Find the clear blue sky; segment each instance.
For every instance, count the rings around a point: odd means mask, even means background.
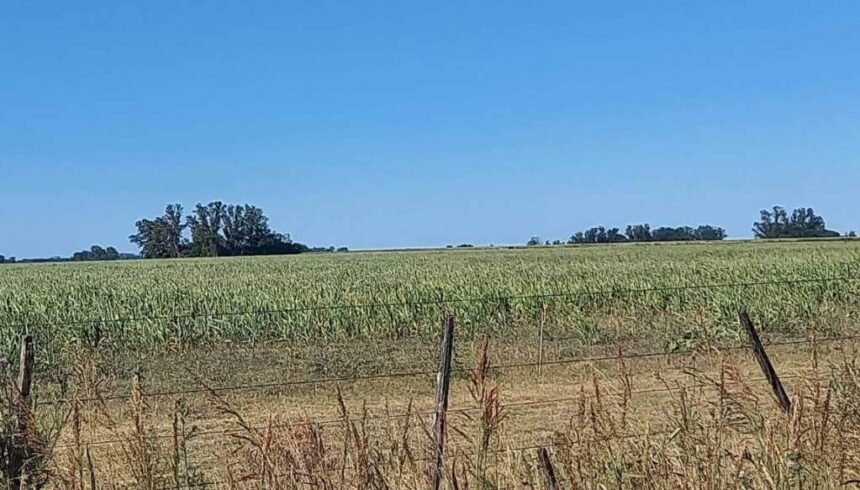
[[[836,230],[860,229],[860,2],[656,2],[389,2],[25,1],[3,0],[0,13],[0,253],[22,257],[64,255],[96,243],[134,251],[127,239],[137,218],[159,215],[166,203],[219,200],[258,204],[270,215],[273,227],[309,244],[360,248],[525,242],[530,235],[560,239],[590,225],[649,222],[653,225],[712,223],[724,226],[732,237],[746,237],[759,209],[773,204],[814,206]]]

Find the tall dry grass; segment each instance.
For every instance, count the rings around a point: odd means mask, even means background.
[[[687,370],[688,385],[666,380],[672,396],[658,404],[659,416],[644,420],[635,409],[635,363],[620,356],[621,374],[609,384],[595,368],[578,401],[564,408],[570,420],[555,427],[551,438],[522,445],[522,435],[507,417],[504,388],[493,378],[490,363],[490,341],[484,337],[479,343],[476,361],[467,379],[473,410],[450,418],[449,441],[445,459],[445,489],[544,488],[536,454],[537,445],[548,447],[561,488],[767,488],[771,489],[828,488],[860,485],[860,379],[857,353],[846,351],[824,364],[815,353],[798,381],[792,384],[792,413],[782,414],[769,393],[754,385],[727,356],[716,373]],[[138,488],[150,490],[171,488],[362,489],[427,488],[431,444],[428,417],[408,405],[405,411],[388,413],[386,417],[371,417],[366,404],[349,404],[339,390],[336,395],[339,416],[335,424],[316,422],[311,414],[297,418],[273,413],[262,427],[256,425],[226,397],[211,389],[204,408],[233,428],[213,438],[199,437],[190,407],[179,399],[172,410],[152,410],[138,376],[132,382],[129,404],[117,416],[105,400],[85,404],[78,401],[86,393],[98,399],[100,383],[92,367],[81,366],[73,377],[62,439],[47,441],[29,486],[79,490],[99,488]],[[111,452],[88,446],[86,432],[108,433],[121,442]],[[166,437],[159,428],[170,427]]]

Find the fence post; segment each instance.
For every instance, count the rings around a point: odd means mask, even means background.
[[[539,340],[538,365],[538,377],[542,379],[542,369],[544,350],[544,329],[546,318],[547,307],[545,302],[542,307],[541,322],[540,321]]]
[[[434,439],[434,457],[430,467],[431,477],[431,490],[439,490],[443,476],[443,461],[450,380],[450,372],[452,355],[454,326],[454,320],[452,316],[447,316],[444,321],[438,368],[436,398],[433,435]]]
[[[87,445],[86,452],[86,457],[89,474],[90,486],[90,490],[97,490],[96,476],[95,473],[93,462],[89,448]],[[81,483],[83,484],[83,480]]]
[[[791,402],[769,358],[753,324],[747,312],[742,309],[739,313],[739,318],[745,329],[753,348],[754,354],[760,366],[772,389],[780,408],[786,413],[791,413]]]
[[[560,488],[556,477],[554,468],[548,450],[544,447],[542,447],[537,450],[539,462],[541,467],[544,485],[543,484],[544,490],[559,490]]]
[[[19,375],[17,383],[14,404],[14,413],[15,433],[13,437],[13,445],[9,459],[9,488],[15,490],[22,488],[26,488],[28,479],[26,469],[26,465],[32,454],[28,439],[30,411],[29,400],[31,391],[34,362],[33,338],[29,335],[21,337],[21,347],[19,365]]]

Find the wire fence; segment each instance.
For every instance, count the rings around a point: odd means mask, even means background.
[[[200,394],[220,394],[239,391],[249,391],[315,385],[349,383],[397,378],[432,376],[437,374],[437,370],[418,370],[362,375],[348,375],[331,377],[220,386],[200,386],[192,388],[144,392],[147,398],[167,397]],[[674,357],[707,352],[701,349],[690,348],[684,349],[626,353],[620,350],[613,355],[564,358],[520,363],[495,364],[488,366],[488,370],[494,371],[585,363],[592,363],[617,360],[631,360],[661,357]],[[61,398],[39,400],[35,403],[40,406],[57,405],[75,403],[89,403],[130,400],[132,393],[114,393],[100,396],[75,399]],[[835,342],[860,339],[860,334],[827,337],[816,339],[816,343],[825,344]],[[811,339],[795,339],[764,343],[768,347],[774,347],[809,344]],[[749,345],[713,348],[721,352],[748,350]],[[452,373],[457,372],[461,373],[471,371],[466,367],[451,368]]]
[[[244,385],[216,388],[205,387],[192,389],[142,393],[145,398],[205,393],[216,397],[221,392],[238,390],[294,386],[302,384],[336,383],[438,374],[434,371],[419,371],[381,374],[372,376],[354,376],[305,380],[277,383]],[[656,357],[677,356],[701,353],[701,350],[687,349],[673,352],[660,351],[630,354],[619,353],[614,355],[560,359],[540,364],[535,362],[489,365],[488,371],[539,366],[610,361],[624,361]],[[312,426],[323,427],[343,425],[344,417],[325,419],[308,419],[301,417],[296,421],[262,425],[232,430],[206,430],[194,432],[195,437],[215,435],[227,436],[240,434],[248,429],[255,430],[277,429],[300,426]],[[501,403],[498,408],[505,410],[575,402],[596,397],[594,393],[581,393],[574,396]],[[658,394],[708,387],[712,383],[697,383],[683,386],[665,386],[627,391],[627,395]],[[368,415],[364,420],[376,422],[434,415],[432,410],[416,412],[410,411],[403,413],[379,415]],[[103,402],[111,400],[128,400],[131,394],[82,399],[61,399],[39,402],[43,405],[58,404]],[[814,343],[818,345],[860,339],[860,335],[845,335],[815,339]],[[795,340],[766,343],[767,347],[810,345],[814,341],[810,339]],[[126,439],[110,439],[91,442],[87,445],[99,446],[123,443]],[[481,407],[455,408],[449,408],[449,413],[468,413],[481,410]],[[718,352],[749,350],[750,346],[736,346],[714,350]],[[171,432],[151,435],[151,439],[171,439],[175,435]],[[625,391],[601,392],[608,397],[624,395]],[[769,380],[765,377],[744,380],[749,383],[760,383]],[[783,375],[782,380],[800,379],[801,375]],[[373,412],[385,411],[389,407],[376,407]],[[719,373],[700,373],[705,376],[717,377]],[[667,367],[672,370],[685,369],[682,367]],[[459,371],[468,371],[468,368],[458,368]],[[69,445],[60,448],[73,447]]]

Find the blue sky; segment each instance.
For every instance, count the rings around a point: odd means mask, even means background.
[[[0,11],[0,254],[23,256],[65,255],[96,243],[133,251],[127,240],[136,219],[159,214],[166,203],[219,200],[257,204],[269,213],[273,227],[309,244],[364,248],[525,242],[530,235],[560,239],[590,225],[647,222],[656,225],[711,223],[725,226],[732,237],[746,237],[759,209],[773,204],[814,206],[836,230],[860,229],[857,198],[860,181],[860,2],[501,2],[154,1],[29,2],[4,0]]]

